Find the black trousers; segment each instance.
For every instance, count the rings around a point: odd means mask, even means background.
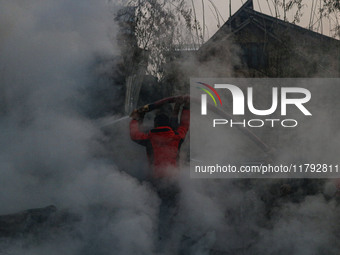
[[[173,226],[178,213],[179,205],[180,192],[179,185],[175,182],[168,181],[168,180],[159,179],[157,180],[152,180],[151,182],[161,201],[159,212],[159,216],[158,233],[159,241],[166,241],[166,239],[170,238],[172,233]]]

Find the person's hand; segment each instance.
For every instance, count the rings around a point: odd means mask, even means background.
[[[136,108],[130,115],[131,118],[135,120],[138,120],[139,118],[139,114]]]
[[[135,120],[140,120],[144,118],[145,112],[139,109],[135,109],[130,115],[131,118]]]
[[[187,95],[183,97],[184,108],[189,109],[190,107],[190,96]]]
[[[178,96],[175,100],[175,104],[178,105],[180,105],[184,103],[184,99],[183,96]]]
[[[178,115],[180,108],[183,103],[183,101],[184,101],[182,96],[178,97],[175,99],[175,104],[173,112],[173,115],[176,116]]]

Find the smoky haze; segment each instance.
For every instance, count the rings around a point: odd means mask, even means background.
[[[9,254],[92,254],[156,254],[160,199],[145,178],[147,168],[144,150],[131,142],[128,136],[127,119],[112,129],[110,138],[106,137],[96,122],[85,115],[83,107],[88,108],[95,104],[83,92],[88,88],[96,85],[96,78],[90,70],[98,56],[110,57],[120,53],[114,39],[116,30],[112,14],[118,7],[105,1],[86,0],[78,1],[65,0],[59,1],[46,0],[14,1],[0,0],[0,145],[0,214],[8,214],[31,208],[43,207],[52,204],[60,210],[66,210],[76,215],[78,220],[70,228],[63,226],[46,232],[43,237],[23,237],[8,241],[1,238],[0,253]],[[173,226],[169,226],[170,237],[166,246],[170,248],[168,254],[173,254],[180,249],[187,254],[208,254],[213,251],[217,254],[338,254],[340,249],[338,245],[339,232],[337,228],[339,211],[335,199],[327,199],[322,192],[307,194],[297,185],[297,195],[293,200],[279,194],[282,181],[272,180],[193,180],[188,177],[189,170],[185,168],[180,177],[181,195],[178,212]],[[324,189],[332,193],[332,187],[326,185]],[[195,68],[195,63],[187,63],[188,67]],[[214,70],[205,70],[210,74]]]
[[[224,254],[320,254],[324,253],[337,254],[339,247],[335,241],[339,234],[337,215],[339,211],[338,202],[334,195],[336,191],[335,180],[296,179],[236,180],[195,180],[183,180],[183,207],[191,213],[191,217],[186,221],[194,234],[195,232],[198,247],[208,247]],[[251,130],[273,149],[275,162],[303,162],[307,161],[332,163],[337,161],[339,148],[339,113],[337,109],[337,98],[339,94],[338,81],[334,79],[331,86],[321,81],[316,85],[305,83],[296,85],[311,89],[312,97],[309,106],[314,118],[303,119],[299,128],[292,130],[273,129],[269,130],[253,129]],[[199,146],[203,156],[211,155],[229,162],[265,159],[265,154],[258,148],[243,134],[234,129],[219,127],[225,133],[222,137],[204,128],[208,124],[192,116],[191,130],[198,126]],[[195,81],[204,82],[207,77],[217,80],[221,77],[245,77],[236,73],[231,65],[240,63],[240,49],[233,39],[226,37],[213,43],[212,48],[218,49],[218,54],[213,52],[205,57],[205,63],[200,63],[194,59],[184,58],[179,64]],[[272,101],[268,93],[270,87],[253,85],[258,96],[254,104],[261,109],[268,109],[267,103]],[[316,70],[312,77],[325,77],[324,69]],[[191,154],[194,165],[200,165],[200,159]],[[177,85],[178,90],[187,92],[185,85]],[[222,102],[232,105],[232,97]],[[301,119],[299,113],[294,113],[294,118]],[[208,162],[217,163],[210,156]],[[189,140],[195,139],[192,132]],[[292,63],[293,68],[300,68]],[[231,107],[227,113],[233,112]],[[208,146],[214,143],[214,147]],[[309,55],[307,51],[303,54]],[[210,112],[210,123],[212,118]]]
[[[12,245],[2,241],[0,253],[18,254],[150,254],[153,245],[154,225],[158,200],[148,186],[138,183],[136,179],[119,171],[113,162],[106,160],[101,156],[106,150],[98,140],[102,140],[102,134],[97,124],[82,114],[82,105],[90,105],[84,92],[88,87],[96,85],[90,69],[96,58],[102,56],[109,57],[117,54],[117,47],[114,40],[115,26],[113,22],[113,13],[117,7],[104,1],[1,1],[0,20],[0,92],[1,115],[0,125],[0,214],[8,214],[32,208],[38,208],[53,204],[60,210],[67,209],[81,216],[81,222],[73,232],[78,234],[71,236],[69,230],[62,234],[52,230],[46,234],[47,240],[39,243],[28,239],[15,241]],[[103,203],[108,212],[97,216],[89,206]]]
[[[110,13],[105,9],[105,5],[94,1],[80,2],[63,1],[57,4],[52,1],[34,1],[26,4],[20,1],[2,1],[1,16],[3,20],[1,32],[1,105],[2,110],[1,123],[1,135],[2,189],[1,204],[6,206],[1,207],[1,212],[6,213],[17,210],[38,205],[43,198],[45,203],[64,190],[63,184],[72,182],[76,179],[80,169],[84,169],[93,161],[91,149],[97,150],[96,137],[100,136],[98,129],[88,120],[80,115],[78,107],[81,103],[81,90],[92,82],[87,69],[96,54],[114,54],[112,43],[109,37]],[[47,193],[45,188],[52,189]],[[70,195],[65,194],[65,198]]]

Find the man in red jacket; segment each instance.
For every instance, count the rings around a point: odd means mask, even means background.
[[[172,177],[177,174],[178,166],[179,153],[181,145],[188,131],[190,119],[189,102],[188,98],[184,99],[178,99],[175,105],[172,118],[177,120],[180,106],[184,102],[180,123],[178,127],[171,127],[171,118],[164,113],[157,114],[154,120],[154,128],[147,133],[142,132],[140,128],[144,117],[145,112],[143,112],[136,110],[131,114],[132,119],[130,123],[130,136],[132,140],[146,147],[148,159],[153,172],[153,178],[155,179],[167,177]]]
[[[177,100],[171,117],[163,112],[158,113],[154,119],[154,128],[146,133],[141,131],[140,126],[143,121],[145,112],[142,110],[135,110],[131,115],[132,119],[130,123],[130,136],[132,140],[146,147],[149,163],[152,170],[152,177],[151,182],[161,200],[161,204],[159,210],[159,224],[158,228],[159,242],[157,246],[159,250],[166,249],[164,243],[168,240],[172,233],[171,227],[174,223],[177,214],[180,191],[176,178],[171,178],[176,176],[178,172],[178,163],[180,148],[189,128],[190,117],[189,104],[189,97]],[[180,123],[178,126],[178,115],[180,107],[184,102]]]

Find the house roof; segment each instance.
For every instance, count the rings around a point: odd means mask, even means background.
[[[317,37],[323,40],[330,41],[330,42],[339,43],[340,41],[331,37],[318,33],[313,31],[285,21],[279,19],[256,11],[254,9],[253,0],[248,0],[244,5],[225,22],[221,27],[205,44],[209,44],[209,42],[214,41],[221,33],[228,34],[233,34],[240,30],[247,25],[251,23],[256,24],[254,25],[261,26],[260,29],[265,29],[265,25],[269,23],[273,24],[274,23],[284,27],[296,30],[314,37]],[[234,21],[236,18],[241,16],[247,16],[247,20],[236,26]],[[273,32],[270,36],[274,36]]]

